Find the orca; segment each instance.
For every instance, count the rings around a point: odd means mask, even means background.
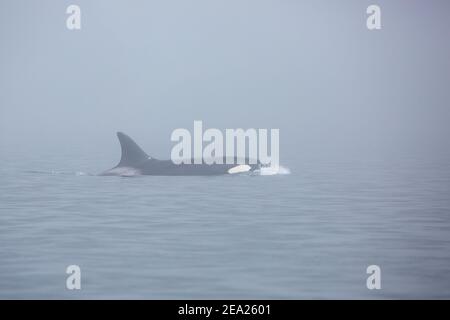
[[[113,168],[100,173],[101,176],[134,176],[143,175],[166,176],[206,176],[232,174],[236,174],[246,172],[254,172],[261,168],[259,161],[255,164],[250,164],[256,162],[246,158],[244,161],[239,161],[235,158],[232,164],[226,164],[225,158],[222,164],[212,163],[214,164],[207,164],[203,162],[200,164],[194,164],[192,160],[190,164],[183,163],[179,164],[172,163],[172,160],[160,160],[149,156],[128,136],[121,132],[116,132],[121,146],[121,158],[119,164]]]

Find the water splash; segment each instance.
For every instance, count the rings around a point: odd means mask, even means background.
[[[274,175],[289,175],[291,172],[289,168],[281,166],[272,166],[268,167],[263,167],[258,170],[259,175],[263,176]]]

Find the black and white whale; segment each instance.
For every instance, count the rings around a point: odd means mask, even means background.
[[[102,173],[99,175],[106,176],[112,176],[110,175],[121,176],[149,175],[170,176],[202,176],[215,175],[234,174],[259,170],[262,166],[259,164],[251,164],[249,160],[239,161],[233,161],[233,164],[227,164],[224,157],[224,164],[207,164],[203,163],[194,165],[192,160],[190,165],[185,163],[177,164],[173,163],[172,160],[159,160],[149,156],[128,136],[122,132],[118,132],[117,134],[121,147],[121,159],[118,165],[113,168]]]

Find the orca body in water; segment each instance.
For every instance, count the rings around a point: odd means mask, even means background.
[[[117,166],[100,174],[104,176],[109,176],[113,175],[118,176],[153,175],[166,176],[204,176],[217,175],[232,174],[255,171],[260,169],[261,164],[250,164],[248,158],[241,164],[236,161],[231,164],[226,164],[224,159],[224,164],[194,164],[193,160],[190,164],[183,163],[178,165],[169,160],[159,160],[149,156],[128,136],[120,131],[117,134],[121,147],[121,160]]]

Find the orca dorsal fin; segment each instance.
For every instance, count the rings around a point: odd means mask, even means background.
[[[138,164],[150,158],[130,137],[125,134],[121,132],[117,132],[117,136],[119,140],[121,147],[121,159],[118,166],[130,166]]]

